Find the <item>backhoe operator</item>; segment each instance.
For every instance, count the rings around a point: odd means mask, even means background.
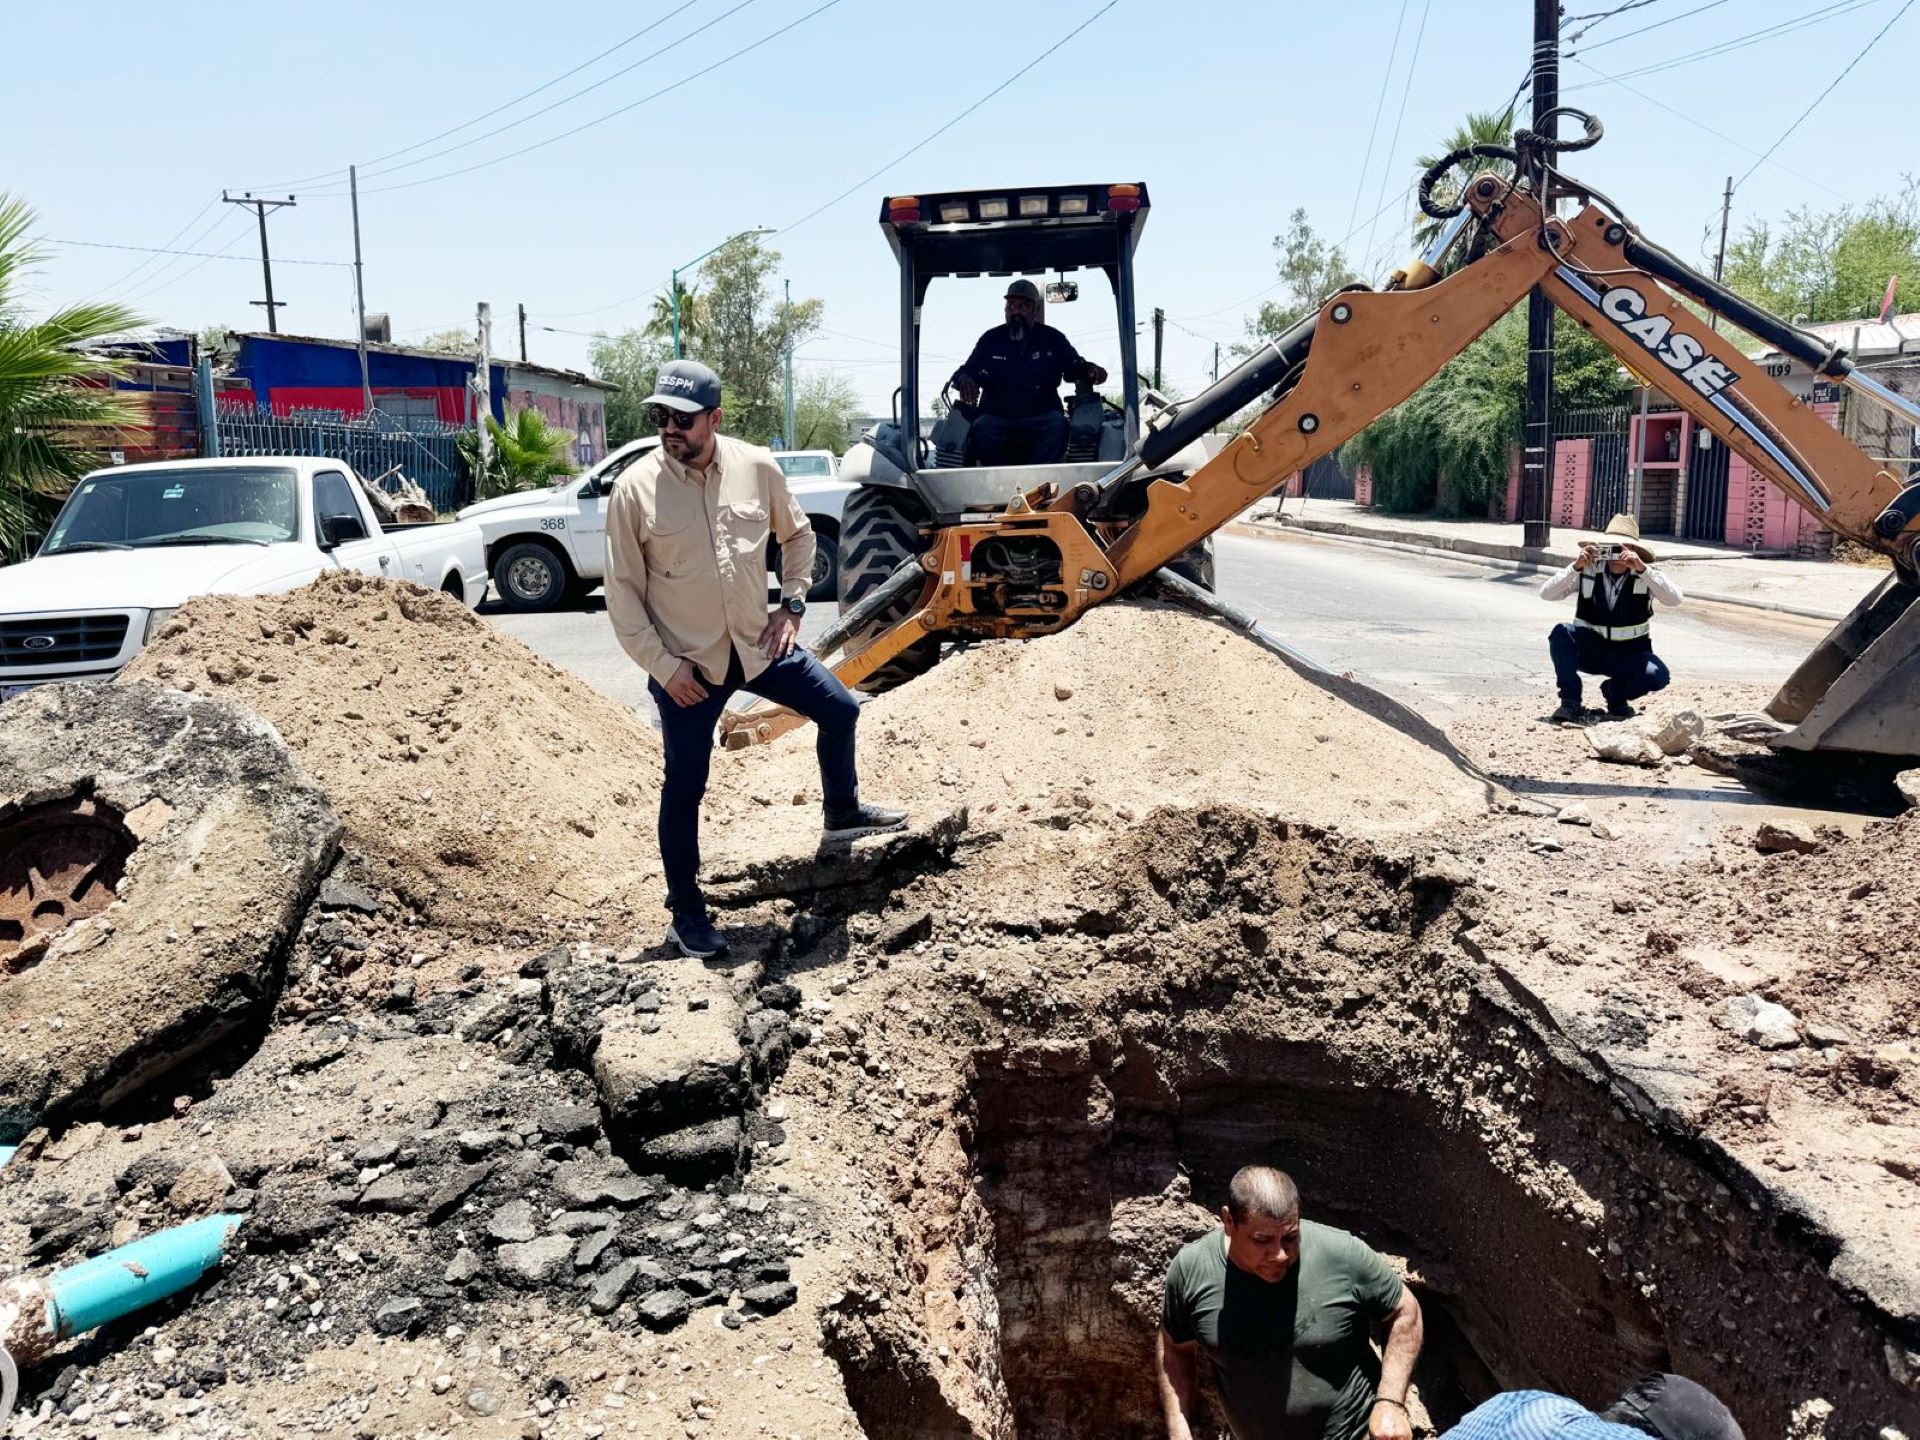
[[[1079,356],[1065,335],[1040,321],[1040,290],[1031,280],[1013,280],[1005,295],[1005,323],[985,332],[951,382],[965,404],[981,406],[970,430],[971,459],[978,465],[1053,464],[1064,458],[1070,427],[1058,393],[1064,379],[1099,385],[1108,379],[1107,370]]]

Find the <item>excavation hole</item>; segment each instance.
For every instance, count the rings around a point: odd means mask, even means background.
[[[112,901],[137,842],[114,807],[92,796],[81,796],[40,804],[0,821],[0,975],[29,961],[54,937],[73,923],[105,909]]]
[[[923,1149],[912,1189],[920,1197],[946,1182],[959,1197],[950,1210],[919,1219],[905,1246],[922,1296],[917,1332],[879,1316],[834,1330],[848,1391],[870,1436],[973,1434],[1154,1440],[1163,1435],[1152,1359],[1166,1265],[1184,1243],[1213,1231],[1231,1174],[1244,1163],[1277,1164],[1300,1183],[1307,1219],[1349,1230],[1405,1268],[1427,1315],[1428,1338],[1416,1386],[1439,1430],[1496,1390],[1542,1387],[1600,1409],[1647,1371],[1681,1370],[1717,1391],[1753,1435],[1785,1433],[1794,1408],[1818,1396],[1865,1434],[1914,1403],[1886,1358],[1907,1344],[1897,1325],[1827,1274],[1832,1242],[1671,1116],[1652,1123],[1632,1113],[1573,1040],[1457,945],[1460,899],[1422,879],[1421,868],[1312,831],[1218,813],[1146,825],[1130,877],[1118,880],[1126,977],[1100,998],[1014,1019],[1003,1040],[976,1050],[950,1132]]]

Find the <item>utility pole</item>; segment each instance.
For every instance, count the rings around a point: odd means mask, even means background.
[[[527,349],[526,326],[527,315],[523,302],[517,305],[518,320],[519,358],[522,363],[526,363],[528,359]]]
[[[373,412],[367,344],[367,329],[357,191],[357,166],[350,165],[349,169],[354,247],[354,261],[357,320],[357,355],[363,394],[363,414],[371,421]]]
[[[490,366],[491,312],[488,302],[479,302],[477,308],[477,337],[478,349],[474,384],[475,406],[482,471],[490,470],[493,454],[491,431],[486,421],[491,418]]]
[[[784,392],[784,440],[786,448],[795,448],[797,444],[793,371],[794,346],[791,325],[792,316],[790,279],[784,279],[783,283],[785,300],[786,330]]]
[[[1713,278],[1717,283],[1722,280],[1726,248],[1733,183],[1733,178],[1728,175],[1723,196],[1723,204],[1720,227],[1719,244],[1716,254]],[[1717,333],[1719,316],[1716,310],[1710,317],[1711,328]]]
[[[1552,473],[1552,372],[1554,316],[1552,303],[1535,287],[1528,300],[1528,342],[1521,495],[1522,543],[1528,548],[1545,548],[1550,538],[1549,501]],[[1557,136],[1558,124],[1546,117],[1558,104],[1559,0],[1534,0],[1532,129],[1551,138]]]
[[[284,200],[257,199],[248,191],[241,197],[230,197],[223,189],[222,202],[255,208],[257,217],[266,297],[264,301],[252,301],[251,304],[264,305],[267,311],[269,333],[277,333],[277,308],[287,302],[277,302],[273,294],[266,222],[266,216],[269,210],[296,206],[296,198],[290,195]]]
[[[1152,382],[1154,390],[1159,390],[1162,383],[1162,359],[1165,316],[1163,308],[1156,306],[1152,313],[1153,335],[1153,355]]]
[[[1220,343],[1214,342],[1212,374],[1213,383],[1217,384],[1219,379]]]

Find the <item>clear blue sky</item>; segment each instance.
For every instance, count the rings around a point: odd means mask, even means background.
[[[301,197],[269,222],[283,330],[346,336],[353,330],[351,270],[285,262],[352,259],[343,167],[360,164],[368,309],[392,313],[397,339],[470,322],[476,300],[492,302],[496,351],[510,351],[516,302],[540,325],[575,333],[637,324],[670,270],[742,227],[789,226],[850,186],[854,193],[774,240],[796,295],[824,298],[826,328],[800,360],[842,371],[877,409],[895,384],[895,271],[875,220],[884,193],[1005,184],[1146,180],[1154,205],[1140,253],[1140,308],[1168,311],[1166,374],[1185,390],[1205,382],[1216,340],[1232,342],[1274,277],[1271,239],[1296,205],[1377,279],[1404,252],[1412,162],[1469,111],[1503,104],[1527,69],[1531,0],[1359,0],[1311,6],[1277,0],[1037,0],[938,5],[887,0],[582,0],[551,6],[344,1],[327,7],[107,4],[15,7],[6,24],[16,60],[0,110],[9,150],[3,184],[36,206],[46,238],[232,252],[218,261],[66,247],[37,279],[41,307],[100,290],[168,326],[264,328],[253,218],[216,200],[222,187]],[[1783,24],[1802,26],[1658,73],[1570,90],[1607,122],[1607,140],[1568,167],[1617,198],[1647,233],[1687,257],[1709,253],[1725,177],[1742,175],[1907,0],[1641,0],[1572,47],[1603,72],[1620,76]],[[1734,225],[1892,192],[1920,160],[1904,97],[1920,42],[1916,7],[1735,192]],[[997,284],[935,287],[926,348],[943,363],[998,317]],[[1099,281],[1050,315],[1094,359],[1113,358],[1111,305]],[[558,76],[655,21],[659,27],[518,105],[433,143],[406,150]],[[530,359],[584,368],[586,336],[532,328]],[[902,163],[888,164],[1100,11],[1057,51]],[[397,189],[535,143],[628,105],[628,112],[499,164]],[[655,100],[643,98],[798,20],[792,30]],[[1614,9],[1627,0],[1570,0],[1568,16]],[[1569,62],[1562,83],[1594,82],[1595,71]],[[566,96],[637,61],[644,63],[575,99]],[[709,28],[655,59],[648,53],[706,24]]]

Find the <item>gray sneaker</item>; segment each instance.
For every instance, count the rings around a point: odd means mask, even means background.
[[[823,839],[830,841],[844,841],[868,835],[897,831],[906,828],[909,812],[903,809],[892,809],[862,803],[854,810],[842,815],[826,816]]]

